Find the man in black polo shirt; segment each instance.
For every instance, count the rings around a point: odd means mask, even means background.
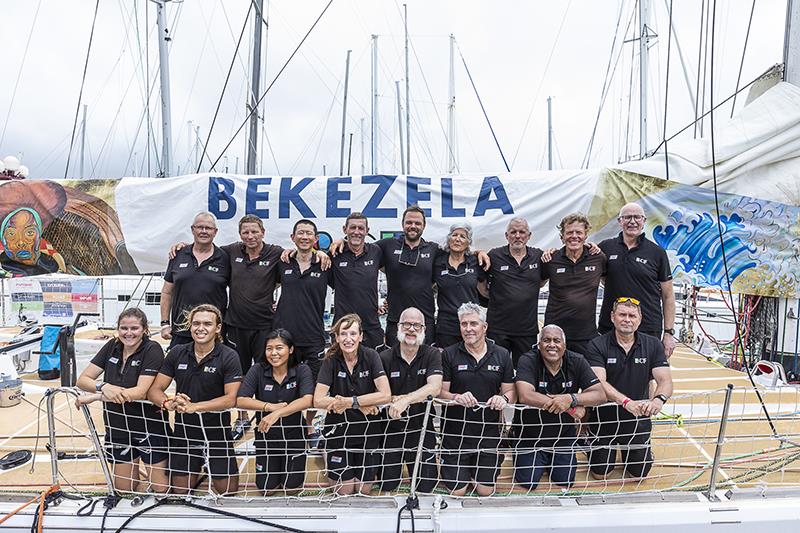
[[[417,308],[407,308],[400,316],[398,335],[400,341],[398,345],[383,351],[380,355],[392,391],[392,403],[388,410],[389,420],[384,433],[383,448],[390,451],[383,453],[382,464],[381,491],[393,491],[403,479],[402,472],[405,463],[408,477],[412,476],[417,450],[421,440],[427,400],[437,397],[442,389],[442,360],[440,351],[423,343],[425,335],[424,315]],[[433,425],[433,414],[431,411],[426,428],[416,490],[423,493],[432,492],[437,482],[437,469],[435,457],[436,435]]]
[[[295,347],[294,356],[298,362],[303,362],[310,367],[315,381],[320,368],[326,342],[323,319],[324,307],[328,286],[332,284],[331,270],[323,270],[321,262],[313,250],[317,237],[317,228],[313,221],[302,219],[295,223],[291,237],[298,251],[286,262],[281,262],[279,272],[281,291],[274,322],[276,327],[288,330],[295,338]]]
[[[515,461],[515,480],[529,490],[535,490],[543,473],[548,470],[550,482],[569,488],[574,481],[577,464],[575,451],[576,425],[586,413],[585,407],[598,405],[606,401],[606,395],[602,385],[583,356],[566,348],[567,343],[563,329],[556,325],[551,324],[542,328],[538,345],[520,359],[516,377],[516,389],[519,402],[536,408],[522,410],[520,438]]]
[[[616,299],[622,296],[629,296],[639,300],[643,316],[640,331],[661,339],[666,356],[670,357],[675,347],[674,330],[675,308],[675,298],[670,264],[665,250],[647,238],[644,233],[646,217],[642,207],[634,203],[629,203],[621,208],[618,218],[622,232],[616,237],[602,241],[599,245],[608,259],[606,278],[604,285],[604,297],[599,320],[599,332],[604,333],[610,331],[613,326],[610,320],[612,306]]]
[[[229,255],[213,243],[217,230],[215,217],[206,211],[195,215],[191,228],[194,239],[193,243],[180,249],[169,262],[165,272],[160,301],[161,327],[161,337],[170,340],[170,348],[176,345],[191,342],[191,337],[187,328],[182,328],[185,318],[185,313],[196,305],[207,303],[215,306],[224,313],[227,306],[227,288],[230,277]]]
[[[435,337],[434,298],[432,285],[434,260],[439,244],[423,240],[422,236],[426,223],[424,211],[416,205],[407,208],[403,213],[402,219],[403,235],[397,238],[393,237],[380,240],[376,243],[382,251],[387,283],[388,313],[386,331],[386,345],[393,346],[397,344],[397,326],[401,312],[408,307],[415,307],[423,313],[426,325],[425,336],[425,344],[433,344]]]
[[[509,245],[493,249],[489,253],[491,264],[488,274],[489,294],[488,320],[489,326],[488,337],[511,352],[515,367],[520,356],[530,350],[536,340],[538,332],[538,307],[539,291],[542,281],[541,257],[542,250],[527,246],[531,236],[528,223],[524,218],[515,217],[508,223],[505,234]]]
[[[636,478],[647,476],[652,466],[653,458],[650,446],[651,422],[650,417],[660,412],[673,390],[670,368],[661,343],[658,338],[637,331],[642,319],[642,311],[637,300],[629,297],[621,297],[612,305],[611,318],[614,329],[590,341],[587,347],[586,358],[603,385],[609,402],[616,404],[598,407],[590,416],[590,432],[595,438],[590,440],[591,451],[589,455],[590,473],[597,479],[603,479],[615,469],[616,446],[621,446],[621,454],[625,472]],[[650,400],[649,383],[652,378],[656,383],[655,395]]]
[[[465,496],[472,481],[479,496],[491,496],[503,459],[503,454],[497,452],[500,442],[500,430],[503,423],[501,413],[505,406],[516,401],[516,393],[514,387],[514,370],[509,352],[504,348],[486,339],[487,324],[485,310],[477,304],[469,302],[461,305],[458,313],[463,341],[445,349],[443,357],[443,385],[439,397],[453,402],[443,409],[441,471],[441,477],[452,494],[458,496]],[[486,406],[479,407],[479,401]]]
[[[601,279],[605,274],[606,258],[602,252],[593,256],[585,246],[588,233],[591,228],[588,218],[580,213],[573,213],[563,218],[559,225],[560,236],[564,246],[553,254],[549,262],[542,262],[542,278],[549,281],[548,296],[544,322],[560,326],[565,333],[568,350],[584,355],[588,341],[597,336],[596,319],[597,292]]]
[[[363,327],[363,345],[374,349],[384,343],[384,332],[379,320],[378,305],[379,300],[378,287],[378,272],[383,266],[383,255],[380,247],[373,243],[366,243],[365,239],[369,232],[369,224],[366,216],[361,213],[353,212],[347,218],[343,227],[346,238],[344,248],[332,262],[334,297],[334,323],[347,314],[355,313],[361,318]]]

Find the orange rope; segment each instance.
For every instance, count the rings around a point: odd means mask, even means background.
[[[42,525],[44,506],[44,502],[47,496],[59,490],[61,486],[57,484],[44,491],[38,496],[32,499],[6,515],[0,519],[0,524],[1,524],[31,504],[38,501],[39,503],[39,514],[38,529],[39,533],[42,533]]]

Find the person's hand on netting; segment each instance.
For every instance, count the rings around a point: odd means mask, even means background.
[[[107,401],[120,404],[129,401],[128,395],[124,388],[114,385],[108,383],[104,383],[100,391]]]
[[[272,403],[266,402],[263,407],[263,411],[270,413],[272,413],[281,409],[282,409],[289,404],[286,402]]]
[[[505,397],[499,395],[491,396],[487,402],[487,406],[492,409],[497,410],[502,410],[508,403]]]
[[[173,410],[180,412],[186,412],[185,409],[186,406],[191,403],[191,398],[184,393],[177,393],[172,401],[173,403]]]
[[[75,398],[75,406],[78,410],[83,405],[91,403],[102,399],[102,393],[83,393]]]
[[[458,404],[467,407],[474,407],[478,405],[478,402],[471,392],[468,391],[462,394],[458,394],[452,399]]]
[[[176,410],[178,412],[188,414],[197,413],[197,404],[189,402],[185,402],[177,405]]]
[[[627,411],[635,416],[642,416],[642,401],[636,401],[630,400],[623,404],[623,408]]]
[[[340,414],[344,413],[347,409],[352,407],[352,398],[346,398],[340,395],[336,395],[333,400],[328,407],[328,411]]]
[[[541,407],[548,412],[554,414],[560,414],[567,411],[570,407],[572,402],[572,397],[568,394],[558,394],[560,395],[551,396],[548,401]]]
[[[577,423],[581,423],[586,414],[586,408],[582,406],[577,406],[570,411],[569,411],[571,415]]]
[[[403,416],[404,412],[408,409],[409,403],[404,397],[400,396],[393,398],[392,404],[389,407],[389,416],[394,419],[398,419]]]
[[[274,412],[271,413],[263,417],[260,422],[257,429],[263,433],[268,431],[281,417]]]
[[[663,404],[659,398],[654,398],[650,400],[642,400],[641,412],[643,416],[648,416],[648,417],[657,415],[661,411]]]
[[[377,415],[379,412],[379,408],[376,406],[362,406],[358,409],[365,415]]]

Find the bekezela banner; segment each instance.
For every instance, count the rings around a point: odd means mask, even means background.
[[[637,201],[647,213],[646,235],[668,251],[675,278],[695,285],[726,290],[748,294],[789,297],[800,296],[800,208],[752,198],[720,193],[718,218],[713,191],[636,174],[607,169],[574,172],[564,171],[489,175],[296,177],[201,174],[164,179],[126,178],[115,180],[23,180],[0,182],[1,278],[60,272],[93,276],[161,272],[167,264],[167,251],[175,241],[191,242],[190,226],[196,213],[208,210],[218,218],[218,245],[238,240],[238,219],[249,213],[264,219],[267,241],[289,247],[293,223],[302,218],[314,220],[320,232],[319,246],[322,250],[341,237],[344,220],[350,212],[362,212],[369,218],[370,236],[375,240],[401,232],[400,214],[408,205],[417,204],[425,210],[428,219],[423,238],[443,243],[451,223],[466,220],[474,226],[473,250],[505,245],[504,229],[513,216],[527,219],[533,232],[530,245],[542,248],[561,246],[557,226],[562,217],[576,211],[587,215],[592,224],[590,240],[597,242],[620,232],[616,217],[623,204]]]

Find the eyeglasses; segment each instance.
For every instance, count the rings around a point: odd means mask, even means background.
[[[398,264],[414,267],[416,266],[418,262],[420,257],[421,245],[418,245],[414,250],[405,247],[405,241],[404,239],[401,245],[400,255],[398,259]],[[407,258],[404,258],[403,252],[406,251],[413,253],[415,249],[416,253],[413,257],[413,262]]]
[[[399,326],[405,330],[413,330],[417,332],[420,332],[425,329],[425,325],[422,323],[400,322]]]
[[[639,306],[641,302],[637,299],[630,297],[620,297],[616,299],[616,303],[630,303],[634,305]]]
[[[215,231],[218,229],[215,227],[208,226],[192,225],[191,227],[193,230],[210,232]]]
[[[630,215],[621,215],[617,218],[624,221],[629,221],[634,220],[632,221],[640,222],[646,219],[647,218],[643,215],[638,214],[634,214]]]

